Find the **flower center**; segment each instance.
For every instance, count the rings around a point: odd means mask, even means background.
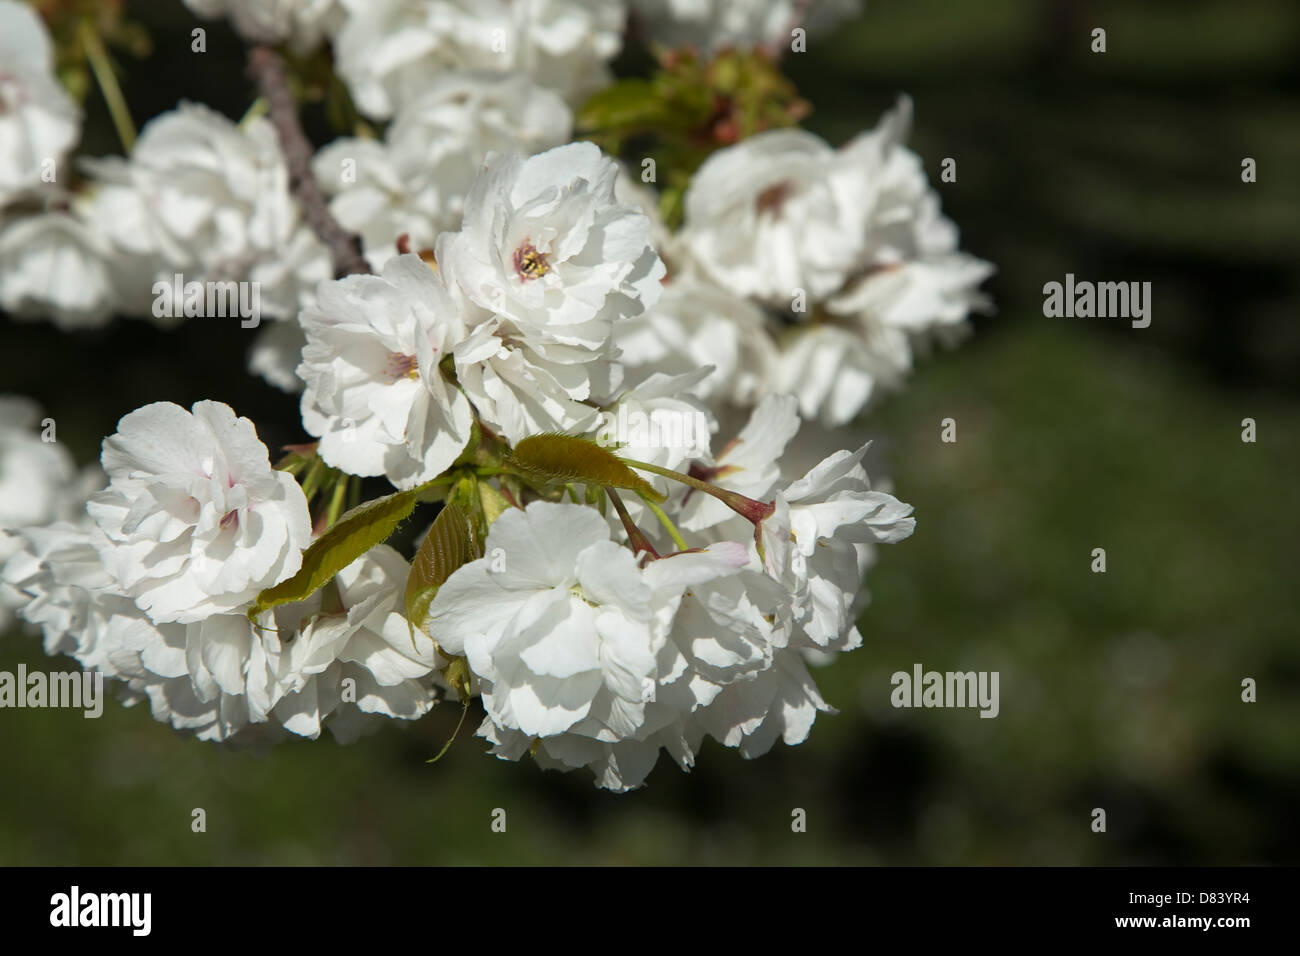
[[[393,384],[399,379],[404,377],[412,379],[418,378],[418,364],[415,356],[402,353],[390,353],[386,369],[386,373],[389,379],[389,384]]]
[[[18,108],[24,100],[23,91],[13,74],[6,72],[0,72],[0,116],[4,116]]]
[[[569,587],[569,593],[588,606],[595,608],[599,608],[601,606],[586,597],[580,584],[576,583]]]
[[[784,203],[793,190],[793,183],[787,180],[776,183],[762,191],[756,199],[756,208],[759,213],[768,212],[779,215]]]
[[[539,251],[531,242],[526,240],[514,253],[514,267],[518,276],[524,281],[539,278],[547,273],[550,269],[546,254]]]

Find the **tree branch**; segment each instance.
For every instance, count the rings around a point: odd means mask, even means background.
[[[268,116],[276,131],[288,170],[290,189],[300,205],[307,223],[329,250],[336,278],[358,273],[372,272],[362,253],[359,238],[342,227],[329,211],[328,204],[311,170],[313,147],[302,130],[297,106],[290,88],[286,65],[282,57],[272,48],[263,44],[250,46],[248,57],[248,72],[268,106]]]

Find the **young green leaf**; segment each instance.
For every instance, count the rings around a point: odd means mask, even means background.
[[[627,78],[614,83],[589,98],[579,113],[577,124],[580,129],[591,132],[619,134],[629,130],[639,130],[653,127],[664,118],[664,107],[651,83],[637,78]]]
[[[546,482],[582,482],[635,491],[660,502],[666,498],[612,452],[585,438],[554,433],[526,437],[519,442],[506,462],[506,466],[524,476]]]
[[[407,618],[413,627],[422,627],[428,615],[428,608],[440,587],[454,571],[463,565],[481,556],[482,549],[471,518],[458,505],[449,504],[441,510],[413,559],[405,590],[405,605]]]
[[[341,516],[333,526],[314,541],[304,553],[301,567],[293,576],[261,592],[248,612],[250,620],[271,607],[304,599],[320,588],[336,574],[370,549],[386,540],[403,520],[409,516],[414,508],[421,488],[414,488],[364,503]]]

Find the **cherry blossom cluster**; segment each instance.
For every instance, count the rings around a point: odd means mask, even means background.
[[[717,148],[690,177],[678,223],[664,218],[652,182],[575,134],[575,108],[607,82],[628,23],[657,42],[715,49],[781,43],[802,4],[671,0],[301,0],[270,5],[240,0],[184,0],[200,18],[226,17],[249,42],[285,44],[303,56],[328,44],[366,129],[322,146],[309,164],[335,222],[356,237],[370,273],[339,274],[294,185],[276,128],[256,110],[239,123],[193,103],[151,119],[127,156],[83,161],[75,190],[44,183],[34,157],[65,157],[77,139],[78,111],[54,81],[48,38],[30,7],[0,0],[0,36],[23,54],[0,82],[19,85],[0,121],[0,189],[0,308],[75,329],[127,314],[172,323],[150,307],[152,288],[174,276],[258,284],[270,323],[250,348],[250,370],[298,397],[305,444],[272,454],[250,421],[220,401],[150,404],[126,414],[85,472],[42,431],[41,411],[26,398],[0,398],[0,620],[41,632],[44,648],[114,678],[123,703],[146,703],[154,718],[203,739],[253,747],[329,731],[348,742],[386,718],[416,720],[440,702],[483,710],[478,733],[500,758],[591,771],[598,786],[618,792],[641,786],[662,752],[689,770],[707,736],[749,758],[807,738],[818,713],[830,712],[808,670],[864,643],[857,628],[877,547],[913,533],[912,508],[869,477],[861,414],[877,396],[904,383],[917,348],[961,334],[992,267],[962,251],[918,157],[905,146],[912,106],[905,98],[875,126],[837,149],[800,128],[772,129]],[[408,557],[385,541],[407,519],[425,528]],[[854,2],[813,3],[810,29],[855,11]],[[361,502],[361,479],[387,481],[392,493]]]

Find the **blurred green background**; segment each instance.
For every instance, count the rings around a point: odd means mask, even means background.
[[[594,790],[586,773],[560,775],[490,759],[467,733],[438,765],[426,765],[455,725],[456,707],[342,749],[329,740],[282,745],[265,758],[221,751],[111,703],[97,722],[59,711],[5,711],[0,728],[0,864],[418,864],[431,863],[1152,864],[1300,862],[1300,627],[1295,588],[1300,523],[1296,471],[1300,461],[1300,273],[1300,7],[1291,0],[1148,0],[1135,2],[869,0],[863,17],[788,59],[788,71],[816,109],[806,124],[837,144],[873,123],[901,90],[916,100],[915,146],[936,183],[942,158],[958,159],[958,183],[937,185],[968,250],[1000,266],[989,287],[999,307],[962,347],[922,362],[910,386],[869,418],[900,497],[916,506],[917,534],[883,553],[869,583],[875,599],[861,623],[867,646],[815,675],[839,715],[820,718],[809,742],[750,762],[708,743],[689,777],[663,758],[643,790],[620,796]],[[297,439],[295,402],[241,373],[247,338],[197,321],[165,334],[137,321],[74,337],[0,318],[0,390],[34,395],[59,422],[59,436],[86,462],[123,413],[148,401],[220,398],[254,419],[269,445]],[[154,35],[152,58],[127,65],[125,89],[139,121],[192,97],[238,117],[251,99],[235,41],[213,26],[202,70],[189,52],[190,19],[178,2],[127,5]],[[928,669],[1001,671],[1001,716],[981,721],[974,711],[891,709],[889,675],[918,661]],[[1152,281],[1153,325],[1140,331],[1119,320],[1043,318],[1041,285],[1069,272],[1083,279]],[[116,150],[112,130],[92,90],[84,149],[92,155]],[[35,640],[14,634],[0,642],[0,670],[45,661]],[[1090,31],[1107,29],[1108,52],[1090,54]],[[942,418],[957,419],[958,442],[939,442]],[[1090,573],[1092,548],[1106,548],[1108,573]],[[1258,443],[1241,443],[1242,418],[1258,421]],[[1092,807],[1107,809],[1107,833],[1090,831]],[[1258,703],[1240,701],[1242,678],[1258,681]],[[1240,181],[1245,156],[1258,160],[1258,183]],[[207,833],[190,832],[192,808],[207,810]],[[790,832],[794,807],[807,810],[807,833]],[[507,833],[489,830],[496,807],[508,811]]]

